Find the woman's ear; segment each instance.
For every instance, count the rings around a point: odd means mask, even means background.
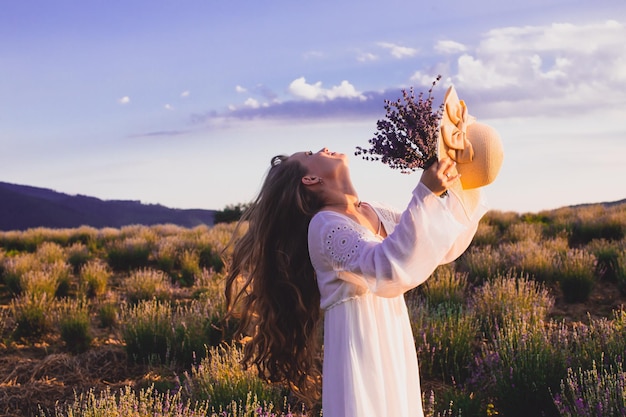
[[[303,179],[301,180],[303,184],[308,186],[322,183],[322,181],[321,177],[320,177],[308,175],[301,178]]]

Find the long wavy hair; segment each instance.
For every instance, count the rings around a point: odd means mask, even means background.
[[[313,215],[324,205],[317,195],[302,184],[301,178],[308,173],[300,163],[285,156],[272,157],[271,165],[258,196],[241,218],[239,227],[247,223],[247,231],[235,242],[226,282],[227,318],[232,317],[239,319],[237,335],[248,340],[244,344],[243,366],[256,366],[260,376],[274,382],[287,384],[297,396],[309,403],[318,398],[320,389],[319,352],[320,295],[308,250],[308,226]]]

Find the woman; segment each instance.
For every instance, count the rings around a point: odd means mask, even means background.
[[[302,152],[274,158],[259,195],[243,220],[249,222],[249,228],[235,246],[226,288],[227,302],[230,313],[241,318],[240,332],[252,334],[245,346],[245,364],[255,364],[261,374],[273,381],[288,383],[298,394],[313,399],[319,388],[319,372],[316,366],[319,352],[318,325],[324,310],[324,341],[322,405],[324,417],[423,416],[416,352],[403,294],[426,280],[438,265],[451,261],[461,254],[470,243],[484,210],[480,208],[468,217],[453,193],[440,197],[459,178],[453,161],[446,157],[424,171],[405,211],[399,214],[383,206],[361,202],[351,180],[346,155],[332,152],[325,148],[317,152]]]

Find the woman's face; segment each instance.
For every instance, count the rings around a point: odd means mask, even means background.
[[[332,152],[325,148],[324,148],[315,153],[311,151],[301,152],[296,153],[290,156],[290,158],[299,162],[305,167],[308,175],[312,175],[328,179],[336,176],[347,168],[347,156],[342,153]]]

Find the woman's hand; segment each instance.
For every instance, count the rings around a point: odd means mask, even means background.
[[[452,183],[460,177],[455,167],[456,166],[456,162],[449,158],[445,158],[432,164],[427,170],[423,171],[420,181],[434,193],[434,194],[439,195],[443,194]]]

